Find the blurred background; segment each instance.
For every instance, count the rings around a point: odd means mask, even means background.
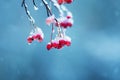
[[[26,40],[31,30],[30,24],[25,13],[24,8],[21,7],[21,4],[22,0],[0,0],[0,80],[120,80],[120,0],[74,0],[74,2],[70,5],[66,5],[71,12],[73,13],[74,19],[74,23],[73,27],[67,30],[67,35],[71,37],[72,39],[72,44],[70,47],[66,47],[60,50],[53,49],[47,52],[46,45],[50,40],[50,36],[51,28],[46,25],[45,22],[46,17],[46,12],[45,7],[41,5],[41,0],[36,0],[37,5],[39,5],[39,9],[38,11],[34,11],[32,3],[32,0],[26,0],[28,4],[31,15],[35,18],[37,26],[41,27],[45,35],[45,39],[42,43],[34,42],[33,44],[29,45],[28,45]]]

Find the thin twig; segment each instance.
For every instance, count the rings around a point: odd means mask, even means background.
[[[35,0],[33,0],[33,4],[36,8],[37,6],[35,2]]]
[[[50,42],[52,42],[53,35],[54,31],[54,24],[52,22],[52,28],[51,37]]]
[[[51,16],[52,14],[52,13],[49,6],[48,5],[47,1],[43,0],[42,1],[43,3],[50,14]]]
[[[35,26],[36,28],[35,23],[33,17],[31,16],[29,11],[28,10],[27,3],[26,5],[25,0],[23,0],[22,3],[22,5],[20,6],[24,7],[26,13],[29,19],[29,20],[35,29]]]
[[[23,8],[23,6],[25,2],[25,0],[23,0],[21,5]]]
[[[42,0],[43,3],[49,13],[47,14],[50,14],[52,17],[53,14],[46,0]],[[55,21],[58,22],[58,21],[55,17]]]

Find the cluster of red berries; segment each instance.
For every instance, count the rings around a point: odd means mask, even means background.
[[[27,38],[27,42],[30,43],[31,43],[35,40],[39,41],[37,42],[42,42],[43,40],[43,36],[44,36],[40,28],[36,28],[34,32],[33,31],[31,32],[29,37]]]
[[[51,40],[46,46],[47,50],[49,50],[53,48],[58,49],[60,49],[66,46],[70,46],[71,44],[71,38],[65,35],[67,34],[65,34],[66,28],[71,27],[72,27],[73,23],[73,19],[72,14],[64,5],[65,4],[69,4],[73,2],[73,0],[49,0],[53,3],[54,7],[56,7],[58,9],[59,13],[59,17],[56,17],[52,12],[50,8],[48,2],[47,4],[47,0],[42,0],[42,1],[45,6],[47,10],[47,13],[48,17],[46,19],[46,23],[49,27],[51,24],[52,28],[51,36]],[[27,9],[27,5],[25,4],[25,0],[23,0],[23,1],[22,5],[24,6],[26,13],[27,14],[29,19],[33,26],[33,30],[30,33],[29,38],[28,36],[27,41],[29,44],[33,42],[34,41],[42,42],[44,37],[44,35],[41,29],[42,28],[40,28],[35,25],[35,21],[32,17]],[[57,34],[54,40],[52,40],[54,31],[54,26],[56,26],[58,34],[57,32]],[[36,10],[38,10],[38,8],[35,3],[34,0],[33,1],[35,11]]]
[[[49,25],[52,23],[55,23],[56,26],[59,26],[65,28],[71,27],[73,25],[73,21],[72,16],[68,15],[65,17],[61,17],[57,19],[58,21],[59,22],[55,22],[54,17],[55,16],[51,16],[46,19],[46,24]]]
[[[72,16],[68,16],[64,17],[61,17],[59,20],[58,18],[59,24],[57,22],[56,25],[57,26],[61,25],[60,26],[60,27],[67,28],[72,26],[73,25],[73,21]]]
[[[73,2],[73,0],[59,0],[57,1],[59,5],[66,3],[69,4]]]
[[[36,34],[32,36],[29,36],[27,39],[28,43],[31,43],[35,40],[39,41],[37,42],[42,42],[43,39],[40,34]]]
[[[65,46],[70,46],[71,44],[71,40],[67,35],[66,38],[60,38],[56,39],[51,42],[47,44],[46,48],[48,49],[46,50],[49,50],[53,48],[60,49],[64,47]]]

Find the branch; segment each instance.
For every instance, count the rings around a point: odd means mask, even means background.
[[[49,6],[48,5],[48,4],[46,0],[42,0],[43,3],[46,8],[47,12],[49,12],[50,15],[52,15],[52,12]]]
[[[33,4],[36,8],[37,6],[35,2],[35,0],[33,0]]]
[[[22,3],[22,5],[20,6],[24,7],[26,13],[31,23],[34,25],[35,22],[32,16],[31,16],[29,11],[28,10],[27,3],[26,5],[25,0],[23,0]]]
[[[23,8],[23,4],[25,3],[25,0],[23,0],[21,5]]]
[[[46,0],[42,0],[43,3],[46,8],[47,12],[47,14],[50,14],[52,16],[53,15],[51,10]],[[57,18],[55,18],[55,21],[58,22]]]

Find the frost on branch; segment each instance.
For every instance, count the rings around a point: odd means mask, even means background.
[[[67,29],[72,27],[73,25],[73,21],[74,23],[72,13],[63,5],[65,4],[69,4],[73,2],[73,0],[41,0],[41,1],[45,7],[47,15],[47,19],[46,17],[45,21],[48,26],[51,26],[51,30],[50,41],[46,46],[47,50],[49,50],[53,48],[58,49],[60,49],[66,46],[67,46],[67,47],[71,45],[71,39],[70,37],[65,34],[67,33],[65,33]],[[23,6],[28,17],[28,19],[33,27],[33,28],[30,33],[27,39],[27,42],[30,44],[34,41],[42,42],[44,38],[44,36],[43,32],[40,27],[37,26],[34,19],[31,15],[29,9],[28,11],[28,6],[25,0],[23,0],[22,3],[22,8]],[[35,0],[32,0],[33,4],[33,6],[34,10],[38,10],[38,6],[36,5]],[[59,16],[57,16],[53,13],[56,13],[52,11],[54,9],[58,9],[57,10],[59,14]],[[55,39],[54,37],[53,39],[53,35],[56,35]],[[51,5],[52,4],[55,7],[50,7],[52,6]],[[54,33],[55,30],[57,30],[56,32],[58,33]],[[50,3],[51,3],[51,4],[48,4]],[[51,8],[52,8],[52,9],[51,11]]]

